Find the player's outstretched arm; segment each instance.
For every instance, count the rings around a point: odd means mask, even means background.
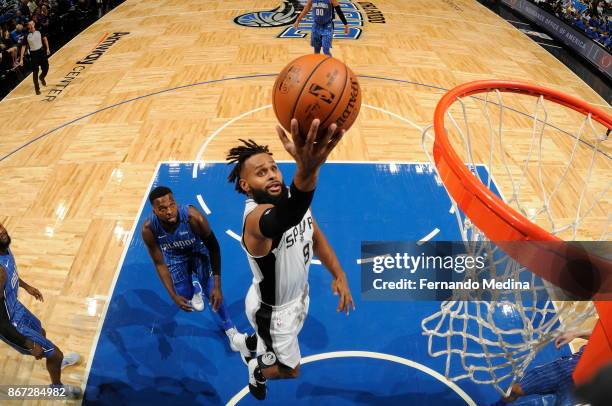
[[[332,5],[338,15],[344,26],[344,33],[347,34],[348,32],[348,24],[343,12],[337,0],[332,0]]]
[[[212,271],[214,280],[214,286],[211,290],[210,297],[210,304],[215,312],[218,310],[223,300],[221,288],[221,262],[220,247],[214,233],[204,215],[198,211],[195,207],[189,205],[189,223],[193,232],[200,237],[209,251]]]
[[[150,229],[148,221],[143,224],[141,233],[149,254],[154,263],[158,275],[164,286],[172,299],[181,309],[189,312],[194,310],[187,299],[176,294],[168,268],[164,261],[162,252],[154,237],[153,233]]]
[[[327,268],[334,278],[332,282],[332,290],[334,294],[339,296],[337,312],[344,312],[348,315],[350,310],[355,310],[355,306],[346,275],[344,272],[334,251],[316,222],[313,217],[314,230],[313,235],[313,250],[315,254],[321,261],[323,265]]]
[[[42,358],[43,352],[42,347],[28,339],[20,333],[11,322],[9,316],[5,302],[4,290],[3,288],[7,281],[7,273],[5,269],[0,266],[0,335],[5,339],[19,347],[30,350],[32,355],[37,359]]]
[[[317,140],[317,136],[320,123],[320,119],[314,119],[308,133],[305,137],[299,131],[298,121],[294,118],[291,122],[291,140],[282,127],[277,125],[277,133],[286,151],[294,158],[297,168],[293,180],[293,182],[298,189],[303,192],[309,192],[314,190],[320,169],[333,150],[345,134],[345,130],[337,131],[337,126],[334,122],[329,126],[323,138]]]
[[[308,134],[304,136],[300,134],[297,120],[293,119],[291,123],[291,139],[280,126],[276,128],[280,139],[288,153],[295,159],[297,168],[290,189],[290,197],[277,205],[265,204],[258,205],[247,217],[245,223],[244,242],[251,255],[260,256],[267,255],[271,248],[273,240],[301,221],[311,204],[320,168],[344,134],[344,131],[337,132],[335,123],[328,128],[324,137],[315,143],[319,126],[319,119],[313,120]]]
[[[300,22],[305,15],[311,10],[312,6],[312,0],[308,0],[307,4],[304,7],[302,11],[298,16],[294,24],[294,28],[297,29]]]

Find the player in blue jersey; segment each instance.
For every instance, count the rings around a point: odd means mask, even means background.
[[[571,406],[578,403],[574,397],[574,390],[573,373],[583,353],[585,347],[583,347],[575,353],[569,356],[564,356],[546,364],[541,365],[529,370],[522,376],[520,380],[512,385],[510,389],[510,393],[490,406],[502,406],[512,403],[521,397],[535,395],[544,396],[548,395],[553,397],[552,403],[556,406]],[[591,332],[589,329],[584,331],[573,331],[565,332],[555,339],[555,346],[559,348],[570,343],[574,339],[579,338],[589,340]]]
[[[47,367],[53,387],[63,388],[63,393],[69,398],[79,398],[82,394],[81,388],[70,385],[63,385],[61,381],[61,370],[66,367],[77,363],[81,357],[75,353],[64,355],[61,350],[48,339],[39,319],[34,316],[18,299],[18,291],[20,287],[38,300],[43,302],[43,296],[39,290],[29,285],[19,277],[14,257],[10,249],[11,239],[6,229],[0,223],[0,339],[22,354],[31,355],[38,359],[45,358]]]
[[[207,298],[213,311],[219,316],[222,327],[229,339],[231,350],[240,352],[243,357],[251,356],[246,346],[246,334],[238,333],[223,302],[221,287],[221,260],[219,244],[205,217],[194,206],[177,204],[170,189],[161,185],[152,190],[149,197],[153,210],[144,223],[142,229],[142,237],[156,268],[158,275],[173,301],[183,310],[188,312],[204,310],[203,294]]]
[[[293,25],[297,31],[300,22],[305,15],[312,9],[313,13],[313,24],[311,34],[311,45],[314,49],[316,54],[319,54],[322,48],[325,55],[332,56],[331,52],[334,27],[333,21],[335,16],[334,9],[337,13],[344,26],[344,33],[348,33],[348,26],[347,21],[339,5],[337,0],[314,0],[309,0]]]

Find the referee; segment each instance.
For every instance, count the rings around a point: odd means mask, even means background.
[[[29,21],[27,25],[29,33],[23,39],[19,64],[21,67],[23,64],[26,46],[29,50],[31,62],[32,74],[36,95],[40,95],[41,94],[38,81],[39,79],[38,72],[40,67],[41,71],[40,80],[43,86],[46,86],[45,78],[48,72],[49,68],[47,57],[50,53],[49,45],[46,35],[37,30],[36,29],[34,21]]]

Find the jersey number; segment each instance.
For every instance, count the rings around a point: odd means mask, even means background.
[[[303,248],[304,259],[304,263],[307,264],[310,258],[310,244],[306,244]]]
[[[315,15],[318,16],[323,16],[324,14],[324,9],[320,8],[316,8],[315,11]]]

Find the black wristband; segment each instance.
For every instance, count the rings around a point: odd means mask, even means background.
[[[272,239],[279,236],[290,228],[298,224],[306,213],[309,208],[313,198],[315,190],[306,192],[299,190],[293,182],[290,187],[290,197],[277,205],[264,211],[259,220],[259,226],[261,234],[265,237]]]
[[[221,262],[220,247],[215,235],[212,229],[210,235],[203,240],[204,245],[206,246],[209,252],[209,257],[213,275],[220,275],[221,271]]]
[[[344,15],[340,6],[338,5],[339,6],[335,6],[334,8],[336,11],[340,19],[343,23],[345,25],[347,25],[347,21]]]

